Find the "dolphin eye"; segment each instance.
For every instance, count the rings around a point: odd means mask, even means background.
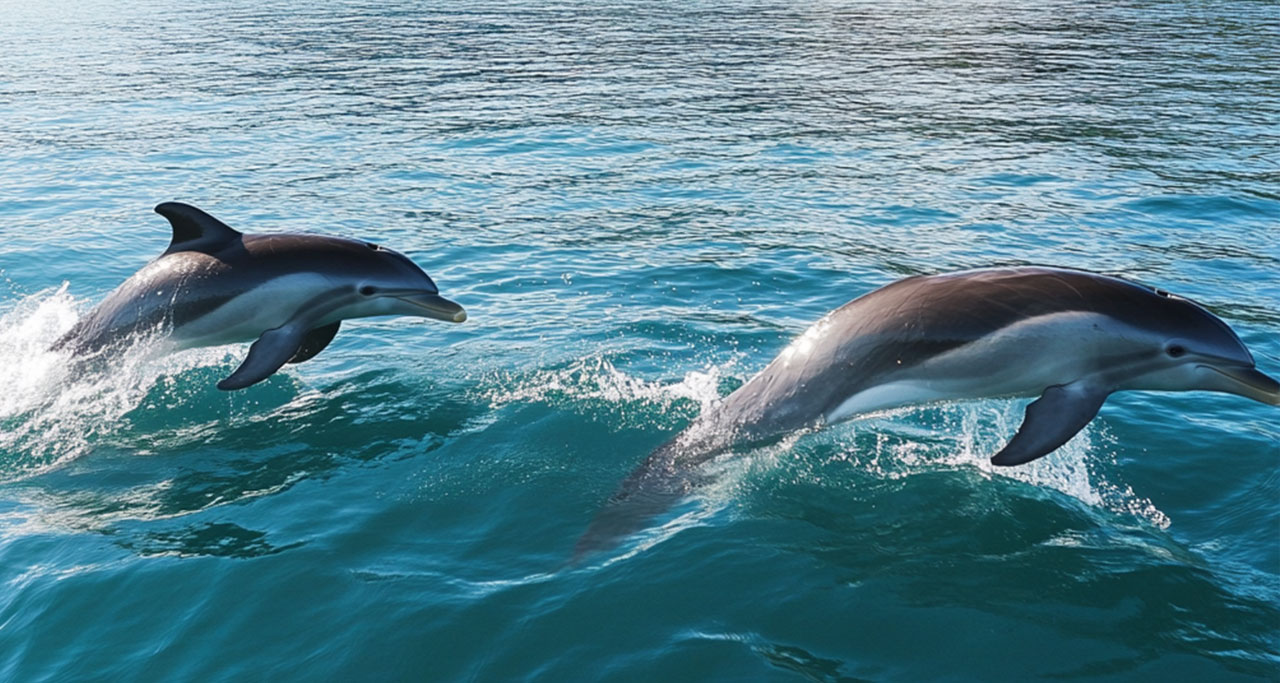
[[[1187,352],[1184,346],[1174,344],[1168,347],[1166,350],[1167,355],[1173,358],[1178,358],[1182,356]]]
[[[359,293],[364,296],[371,296],[377,293],[377,288],[373,286],[366,285],[359,288]]]

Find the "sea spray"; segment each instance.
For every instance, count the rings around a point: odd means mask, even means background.
[[[181,400],[175,375],[226,360],[226,349],[203,349],[170,355],[156,342],[147,338],[102,358],[78,359],[68,352],[48,350],[51,344],[73,326],[83,305],[68,293],[65,285],[20,298],[0,315],[0,365],[9,369],[13,381],[0,396],[0,480],[14,480],[49,470],[84,454],[94,444],[127,428],[129,414],[148,401],[153,408]]]

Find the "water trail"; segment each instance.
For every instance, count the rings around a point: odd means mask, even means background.
[[[525,376],[507,375],[497,378],[497,386],[483,392],[483,397],[494,409],[516,402],[545,402],[553,405],[596,402],[609,406],[625,406],[643,404],[655,407],[664,413],[676,409],[682,401],[694,401],[703,412],[720,397],[719,388],[736,361],[717,366],[711,364],[702,370],[688,372],[679,382],[650,381],[635,377],[617,368],[608,357],[595,355],[571,363],[563,368],[539,371]]]
[[[49,351],[49,346],[76,323],[80,307],[64,286],[18,299],[0,318],[0,367],[5,367],[8,375],[6,390],[0,394],[0,481],[11,481],[44,472],[83,455],[97,440],[121,427],[121,418],[138,405],[153,386],[167,376],[223,358],[223,351],[205,350],[161,357],[155,344],[140,343],[111,358],[109,363],[76,363],[67,351]]]

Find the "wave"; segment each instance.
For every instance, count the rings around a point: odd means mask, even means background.
[[[1078,435],[1050,455],[1019,466],[1003,467],[991,464],[990,459],[1016,431],[1024,418],[1025,401],[986,400],[905,409],[853,422],[854,435],[867,432],[876,433],[874,447],[843,449],[835,458],[846,459],[866,471],[888,478],[900,478],[938,469],[976,469],[983,477],[1013,480],[1062,493],[1095,508],[1142,518],[1163,529],[1170,525],[1170,519],[1149,500],[1138,496],[1130,486],[1112,481],[1108,475],[1115,464],[1113,441],[1104,426],[1096,421],[1085,427]]]
[[[130,414],[141,406],[156,408],[193,403],[190,387],[181,387],[175,378],[181,373],[227,361],[226,349],[200,349],[169,355],[161,354],[159,344],[145,340],[114,355],[109,362],[77,361],[69,352],[48,350],[51,345],[75,324],[84,305],[69,294],[65,285],[20,298],[0,314],[0,363],[9,370],[7,390],[0,395],[0,482],[21,479],[49,471],[83,455],[98,444],[110,442],[115,434],[137,428]]]

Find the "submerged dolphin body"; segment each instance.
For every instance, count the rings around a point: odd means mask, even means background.
[[[241,389],[267,378],[286,363],[307,361],[326,347],[345,319],[386,315],[410,315],[461,323],[467,316],[460,306],[439,296],[435,283],[417,266],[400,253],[363,241],[304,234],[244,235],[195,207],[170,201],[154,209],[172,223],[173,238],[166,252],[130,277],[52,346],[86,356],[151,333],[165,336],[170,351],[255,340],[242,364],[216,386],[225,390]]]
[[[577,556],[611,546],[694,487],[695,466],[728,449],[886,409],[934,402],[991,397],[1040,397],[1027,406],[1024,421],[1011,441],[991,459],[996,466],[1026,463],[1058,449],[1092,420],[1109,393],[1122,390],[1206,390],[1232,393],[1280,406],[1280,384],[1257,370],[1250,352],[1224,322],[1192,301],[1116,278],[1081,271],[1040,267],[987,269],[907,278],[873,291],[829,313],[796,339],[759,374],[707,411],[630,474],[578,543]]]

